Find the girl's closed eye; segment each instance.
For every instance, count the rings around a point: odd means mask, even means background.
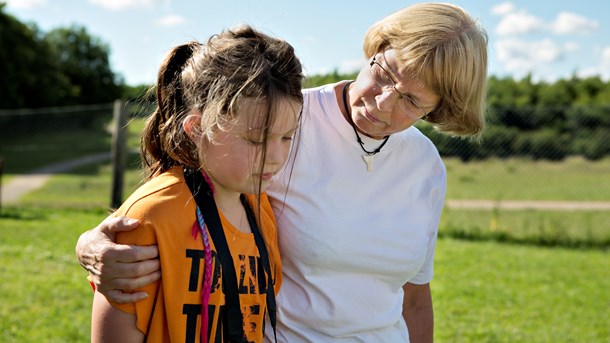
[[[264,140],[261,133],[250,131],[241,135],[241,138],[246,141],[250,144],[255,145],[260,145],[264,144]]]
[[[257,138],[245,138],[247,142],[253,145],[262,145],[264,142],[261,140]]]

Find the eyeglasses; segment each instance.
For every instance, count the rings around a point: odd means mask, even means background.
[[[370,63],[371,71],[370,69],[371,75],[376,84],[384,91],[395,91],[399,96],[399,106],[402,112],[403,112],[412,119],[420,119],[426,116],[427,113],[412,97],[397,90],[395,81],[392,78],[390,73],[373,57]]]

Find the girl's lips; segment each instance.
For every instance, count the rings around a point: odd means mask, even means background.
[[[261,175],[261,180],[265,181],[269,181],[273,177],[273,173],[264,173],[262,174]]]

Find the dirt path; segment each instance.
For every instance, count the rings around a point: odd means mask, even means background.
[[[542,210],[572,211],[579,210],[610,210],[610,202],[578,201],[543,201],[521,200],[504,200],[500,201],[486,200],[446,200],[446,208],[467,209],[491,209],[496,208],[508,210],[527,210],[525,209]]]
[[[77,159],[54,164],[36,170],[30,173],[14,177],[7,183],[1,185],[1,192],[0,199],[3,204],[12,204],[17,203],[22,196],[43,186],[53,174],[65,172],[80,166],[109,160],[111,155],[106,152]]]

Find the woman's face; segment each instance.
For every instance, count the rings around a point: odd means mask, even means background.
[[[433,110],[440,100],[439,96],[427,86],[406,71],[401,70],[393,49],[388,49],[375,55],[360,72],[355,82],[350,86],[349,95],[349,101],[352,119],[358,130],[367,136],[378,139],[405,130],[411,126],[426,114]]]

